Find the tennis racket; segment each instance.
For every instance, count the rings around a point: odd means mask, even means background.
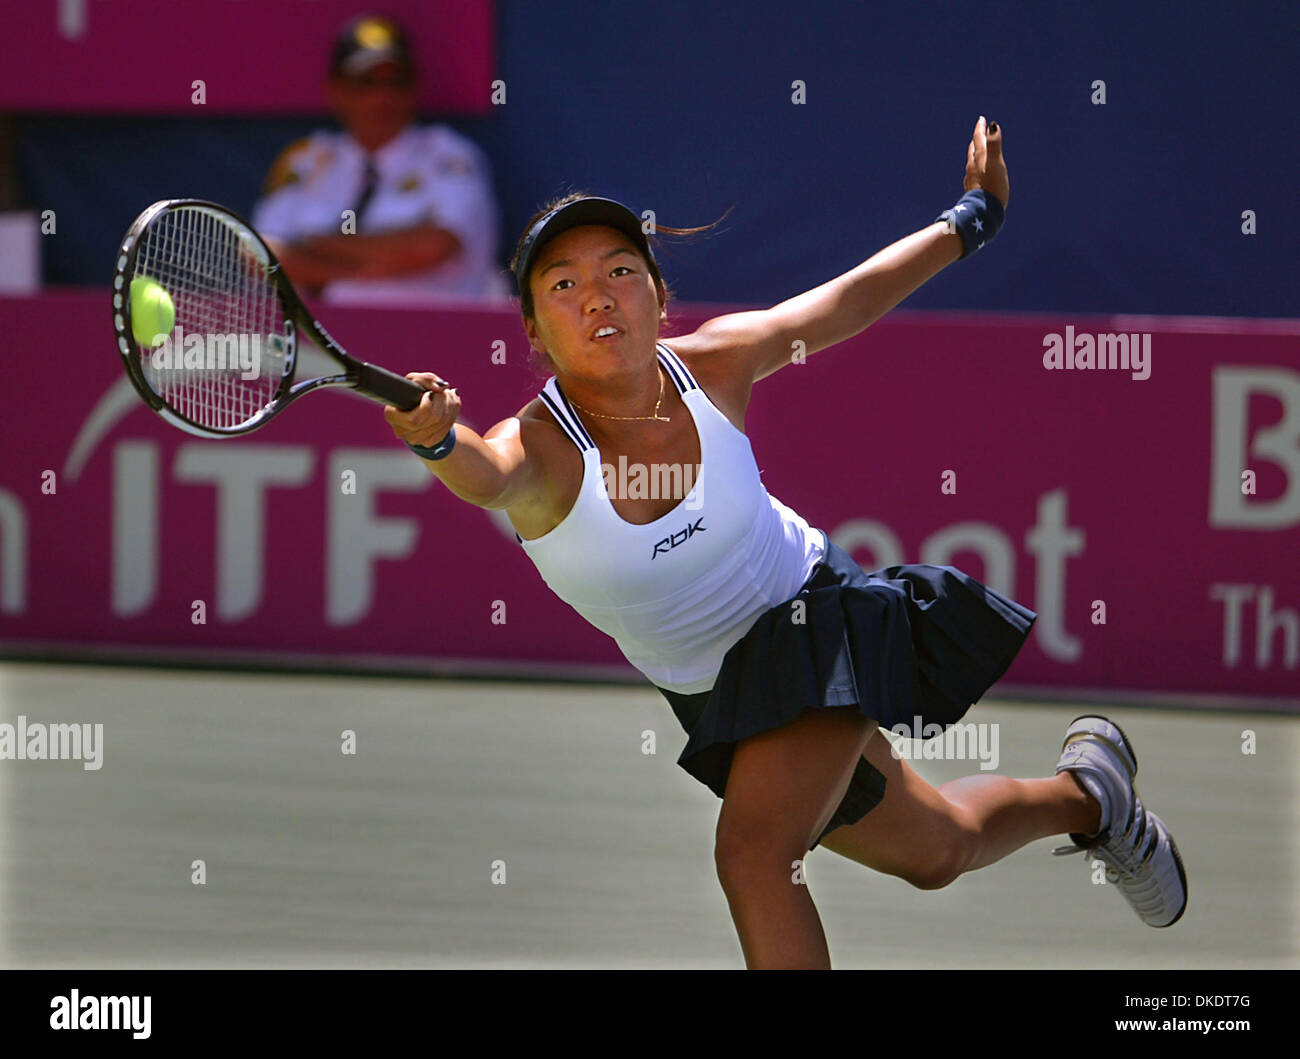
[[[113,280],[113,318],[118,350],[131,381],[147,405],[169,422],[192,434],[208,438],[237,436],[258,429],[303,394],[327,387],[345,387],[364,397],[408,411],[418,405],[426,389],[401,376],[349,356],[305,308],[272,251],[254,229],[235,213],[215,203],[190,198],[158,201],[142,212],[129,228],[120,247]],[[174,321],[171,331],[143,345],[132,322],[132,292],[155,284],[167,293],[149,292],[170,304]],[[342,367],[339,373],[295,381],[303,337]]]

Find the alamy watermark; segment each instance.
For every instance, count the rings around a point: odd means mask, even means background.
[[[60,994],[51,998],[49,1025],[52,1030],[94,1030],[131,1031],[133,1039],[148,1039],[151,1035],[151,996],[124,995],[120,996],[82,995],[75,987],[66,995]]]
[[[17,724],[0,723],[0,760],[82,760],[84,770],[93,771],[102,768],[103,746],[103,724],[28,722],[26,715],[18,715]]]
[[[1133,380],[1147,380],[1151,373],[1151,333],[1075,333],[1074,325],[1067,325],[1064,335],[1052,332],[1043,337],[1043,367],[1048,370],[1120,370],[1131,371]]]
[[[238,371],[244,382],[259,378],[262,362],[262,335],[245,333],[205,334],[194,332],[185,335],[178,324],[149,354],[151,368],[156,372],[205,370],[210,371]]]
[[[617,465],[605,462],[601,465],[603,484],[607,496],[614,499],[685,499],[681,506],[686,510],[698,510],[703,504],[701,492],[697,487],[698,477],[696,467],[690,464],[629,463],[625,455],[619,455]]]
[[[958,722],[946,727],[937,723],[925,723],[918,714],[911,725],[900,723],[887,730],[899,739],[893,742],[891,752],[896,759],[931,760],[979,760],[981,770],[988,771],[997,769],[1000,757],[999,746],[999,725],[995,723]]]

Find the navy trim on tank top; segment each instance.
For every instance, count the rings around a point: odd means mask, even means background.
[[[564,407],[560,408],[544,389],[538,395],[551,411],[560,427],[582,452],[597,448],[556,380],[555,388],[560,397]],[[668,373],[680,393],[700,388],[693,376],[678,356],[670,349],[662,344],[656,344],[659,361]],[[523,545],[523,538],[515,531],[516,542]]]
[[[583,452],[596,447],[581,425],[576,422],[576,417],[571,417],[571,413],[567,413],[557,405],[544,389],[539,396],[548,407],[559,424],[571,441]],[[556,391],[564,398],[556,382]]]
[[[656,347],[661,351],[660,359],[676,384],[680,392],[699,388],[694,378],[679,357],[666,346],[660,344]]]

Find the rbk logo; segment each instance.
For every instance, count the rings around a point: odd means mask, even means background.
[[[702,533],[705,529],[702,525],[703,517],[682,530],[656,543],[652,555],[652,560],[661,552],[666,553],[686,541],[698,531]]]

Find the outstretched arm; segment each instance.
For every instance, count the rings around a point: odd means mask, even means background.
[[[457,421],[461,405],[460,397],[454,389],[428,391],[415,409],[405,413],[389,405],[383,412],[398,439],[413,444],[433,448],[456,426],[455,444],[449,454],[438,460],[425,459],[425,465],[457,496],[477,506],[490,509],[500,509],[527,502],[540,488],[541,475],[537,457],[526,448],[522,433],[538,426],[515,417],[503,420],[482,436]],[[443,381],[433,373],[408,373],[407,378],[427,387],[432,387]]]
[[[848,272],[768,309],[725,315],[706,322],[690,336],[675,340],[682,352],[714,356],[731,361],[727,373],[755,382],[790,363],[795,341],[802,342],[806,355],[830,347],[864,330],[934,276],[962,256],[961,236],[948,233],[945,223],[936,222],[893,243]],[[1002,129],[987,130],[983,116],[976,123],[968,151],[964,190],[981,188],[998,199],[1005,209],[1009,196],[1009,181],[1002,153]]]

